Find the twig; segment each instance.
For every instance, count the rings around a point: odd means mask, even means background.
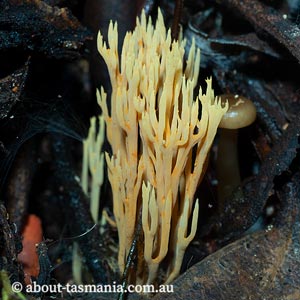
[[[184,0],[176,0],[175,8],[174,13],[173,24],[172,22],[171,32],[172,40],[177,40],[179,35],[180,27],[180,22],[182,11],[184,4]]]
[[[127,284],[130,268],[132,264],[136,257],[137,246],[139,241],[142,229],[142,208],[140,208],[139,213],[137,226],[135,230],[134,238],[129,251],[126,262],[124,271],[122,277],[122,292],[118,294],[118,296],[117,300],[124,300],[126,296],[129,293],[124,293]]]

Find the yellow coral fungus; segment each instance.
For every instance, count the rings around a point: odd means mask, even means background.
[[[109,111],[103,87],[97,92],[98,102],[101,107],[106,124],[107,137],[112,149],[112,155],[106,154],[109,178],[113,193],[113,208],[119,235],[119,255],[118,259],[120,271],[124,270],[125,261],[132,242],[135,228],[137,224],[138,207],[142,206],[142,224],[144,235],[143,261],[138,264],[141,269],[137,273],[137,282],[155,282],[162,262],[167,256],[170,263],[166,276],[161,280],[168,282],[174,279],[179,273],[185,249],[194,237],[196,232],[198,215],[198,200],[194,202],[194,195],[205,170],[205,162],[221,119],[228,107],[222,107],[219,100],[215,99],[211,84],[211,80],[207,80],[207,89],[205,94],[200,88],[198,97],[194,98],[194,89],[197,84],[200,60],[200,52],[193,41],[186,63],[184,59],[185,40],[171,42],[170,30],[166,30],[161,12],[159,10],[156,25],[152,25],[151,18],[147,21],[144,11],[133,32],[126,33],[119,61],[117,46],[118,37],[117,24],[110,23],[108,35],[108,49],[100,32],[98,36],[98,49],[107,64],[112,86],[111,107]],[[190,233],[187,233],[190,217],[192,218]],[[201,120],[199,118],[201,108]]]
[[[105,135],[104,119],[102,115],[97,118],[93,116],[90,120],[90,124],[88,136],[83,142],[83,156],[82,167],[81,182],[82,188],[86,195],[88,195],[90,199],[90,209],[92,217],[95,223],[98,223],[99,215],[99,202],[101,187],[104,180],[104,156],[102,152],[102,146],[104,141]],[[73,248],[73,276],[76,283],[78,284],[82,283],[82,259],[78,244],[74,241]],[[91,181],[89,186],[89,177],[91,177]],[[97,123],[100,125],[97,131]]]

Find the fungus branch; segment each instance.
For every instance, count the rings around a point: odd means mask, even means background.
[[[83,165],[81,178],[81,182],[83,190],[87,195],[90,195],[91,202],[90,204],[91,212],[93,219],[97,224],[99,216],[99,207],[100,189],[103,183],[104,177],[103,173],[104,163],[104,156],[101,152],[104,139],[104,132],[105,128],[104,123],[104,119],[101,115],[98,118],[99,128],[98,132],[96,128],[97,118],[95,117],[91,118],[89,131],[87,139],[83,141]],[[89,172],[91,175],[91,181],[92,179],[90,190],[88,184]]]
[[[99,203],[101,187],[104,180],[104,154],[101,152],[105,134],[104,133],[105,129],[103,116],[99,116],[98,118],[92,117],[90,121],[90,126],[87,138],[83,142],[83,156],[81,180],[81,185],[85,195],[89,196],[90,202],[90,210],[94,222],[98,224],[99,218]],[[78,244],[74,241],[73,246],[73,276],[76,283],[82,283],[82,258]],[[89,187],[89,178],[91,178],[91,183]],[[97,122],[98,120],[99,127],[97,131]]]

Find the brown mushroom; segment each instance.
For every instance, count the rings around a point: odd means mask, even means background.
[[[239,186],[241,181],[240,176],[238,158],[237,139],[238,133],[238,129],[248,126],[254,122],[256,118],[256,109],[252,101],[242,96],[230,94],[224,94],[220,96],[222,104],[228,100],[229,106],[227,113],[225,113],[219,125],[220,131],[220,136],[218,148],[217,168],[218,184],[218,198],[221,203],[225,199],[231,195],[235,188]]]

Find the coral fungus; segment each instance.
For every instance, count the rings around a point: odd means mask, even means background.
[[[207,88],[205,94],[200,87],[198,96],[194,98],[194,89],[197,83],[200,63],[200,52],[193,43],[186,62],[184,58],[185,40],[172,41],[170,31],[166,29],[161,12],[159,10],[156,25],[152,25],[151,17],[147,22],[144,11],[133,32],[127,32],[124,40],[120,60],[118,53],[118,40],[117,23],[110,22],[108,36],[108,49],[101,34],[98,35],[98,49],[107,64],[112,87],[110,110],[107,104],[107,97],[102,87],[97,93],[98,101],[104,116],[107,137],[112,149],[112,155],[106,154],[109,178],[113,194],[113,209],[119,236],[119,255],[118,259],[120,271],[124,270],[125,261],[133,239],[134,231],[137,224],[138,208],[142,208],[142,226],[144,235],[143,258],[138,263],[136,282],[156,282],[162,261],[168,257],[168,270],[161,280],[171,282],[179,273],[185,249],[195,236],[199,209],[198,200],[194,201],[194,194],[204,174],[206,160],[220,121],[228,107],[227,103],[223,108],[221,102],[214,96],[211,80],[207,80]],[[190,219],[191,217],[190,233],[187,233]]]

